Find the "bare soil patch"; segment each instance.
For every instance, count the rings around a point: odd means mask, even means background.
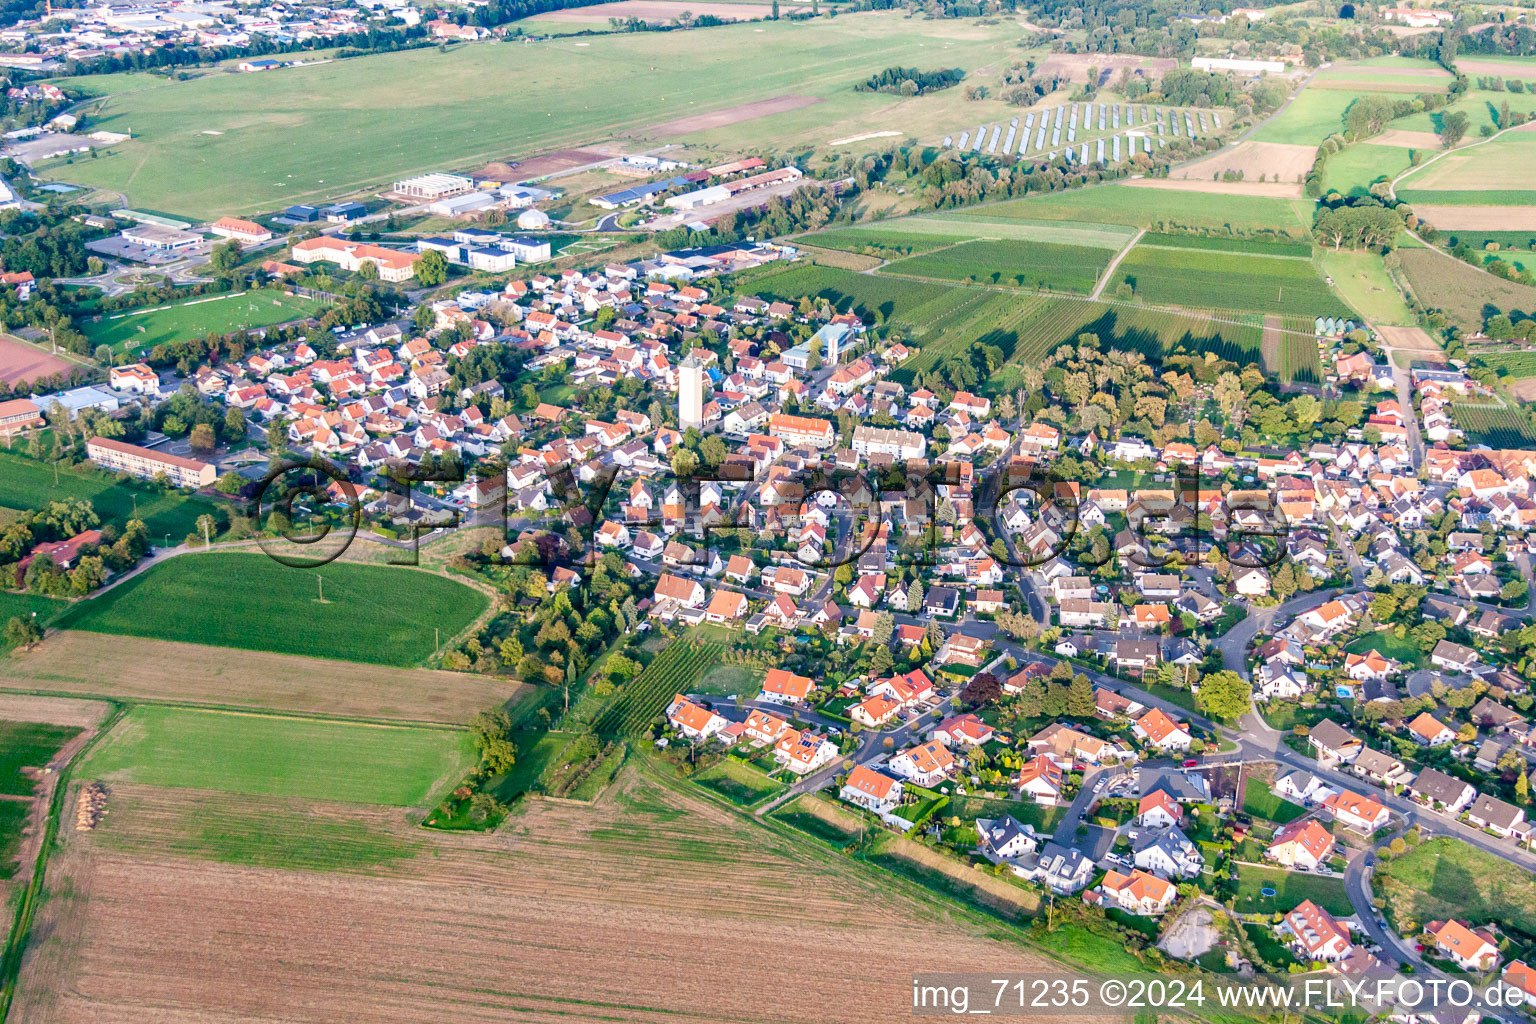
[[[1078,83],[1087,83],[1091,68],[1099,68],[1101,83],[1126,68],[1160,78],[1162,74],[1176,66],[1177,62],[1172,59],[1095,53],[1091,54],[1054,54],[1046,58],[1039,69],[1043,76],[1060,75]]]
[[[674,136],[691,134],[798,109],[822,102],[822,98],[808,95],[788,94],[767,99],[725,108],[707,113],[687,116],[660,123],[643,130],[644,134],[656,136]]]
[[[1302,186],[1298,184],[1287,184],[1283,182],[1224,182],[1211,180],[1160,178],[1140,178],[1125,181],[1121,184],[1137,187],[1208,193],[1222,195],[1241,195],[1296,199],[1302,197]]]
[[[1417,216],[1441,230],[1486,230],[1511,231],[1536,229],[1536,206],[1472,206],[1450,205],[1414,205],[1413,209]]]
[[[1383,326],[1377,326],[1377,331],[1391,347],[1398,350],[1439,355],[1444,354],[1442,349],[1427,332],[1420,328],[1401,326]]]
[[[59,373],[67,373],[74,364],[11,337],[0,335],[0,379],[9,384],[24,380],[30,382]]]
[[[520,696],[528,689],[524,684],[473,674],[420,669],[402,669],[270,653],[208,647],[195,644],[65,630],[49,636],[38,648],[0,661],[0,690],[39,690],[103,697],[186,702],[213,705],[461,725],[477,712]]]
[[[1369,139],[1369,143],[1415,149],[1437,150],[1442,148],[1441,140],[1435,132],[1416,131],[1401,129],[1389,129]]]
[[[493,162],[475,172],[474,177],[498,178],[503,176],[509,180],[526,180],[613,158],[623,154],[609,147],[589,147],[576,149],[567,149],[532,156],[515,163],[510,160]]]
[[[685,11],[696,17],[710,15],[723,19],[740,20],[766,19],[773,15],[772,3],[688,2],[684,0],[617,0],[613,3],[571,8],[545,14],[545,20],[564,22],[591,22],[607,25],[610,17],[623,19],[634,17],[651,22],[670,22]],[[788,6],[780,11],[786,14],[800,10],[801,6]]]
[[[630,773],[593,807],[540,801],[493,836],[410,833],[427,851],[377,876],[250,867],[171,855],[186,820],[171,807],[160,815],[113,809],[99,830],[71,835],[53,868],[52,898],[40,911],[18,991],[18,1019],[30,1022],[333,1021],[638,1021],[675,1024],[812,1020],[834,1024],[892,1021],[910,1012],[906,974],[938,963],[1007,966],[1014,970],[1047,970],[1045,956],[990,938],[840,856]],[[872,971],[855,951],[879,947],[884,970]],[[335,822],[352,821],[350,809],[333,805],[314,809]],[[922,942],[891,941],[903,933],[922,934]],[[182,800],[182,791],[162,791],[161,801]],[[375,815],[359,826],[385,827]]]
[[[1455,63],[1458,70],[1469,75],[1495,75],[1506,78],[1514,78],[1528,80],[1536,79],[1536,65],[1497,61],[1458,58]]]
[[[1536,377],[1520,379],[1508,385],[1509,392],[1519,401],[1536,401]]]
[[[1313,146],[1245,141],[1227,150],[1173,170],[1170,176],[1173,180],[1204,180],[1219,185],[1213,178],[1229,171],[1243,173],[1244,179],[1237,185],[1293,184],[1303,179],[1312,166],[1317,150]],[[1261,175],[1268,180],[1259,181]]]

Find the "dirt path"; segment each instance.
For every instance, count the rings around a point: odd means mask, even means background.
[[[1261,342],[1261,361],[1268,373],[1278,374],[1283,335],[1281,318],[1274,314],[1267,314],[1264,318],[1263,332]]]
[[[1107,284],[1114,274],[1121,261],[1135,246],[1146,233],[1146,229],[1142,228],[1132,237],[1126,245],[1110,262],[1101,276],[1089,298],[1093,300],[1098,300]]]

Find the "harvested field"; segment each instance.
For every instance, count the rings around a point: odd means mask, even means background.
[[[1420,218],[1442,231],[1467,230],[1515,231],[1536,229],[1536,205],[1477,206],[1414,204],[1413,209]]]
[[[526,685],[473,674],[421,669],[402,669],[256,651],[211,648],[196,644],[75,631],[54,632],[35,650],[0,661],[0,690],[48,691],[120,699],[181,702],[218,706],[461,725],[477,712],[522,697],[531,690]],[[0,699],[0,715],[6,715],[7,702],[43,699],[7,695]]]
[[[1507,78],[1514,78],[1526,80],[1536,80],[1536,64],[1528,61],[1500,61],[1458,57],[1456,64],[1457,70],[1470,76],[1483,75],[1495,75]]]
[[[423,845],[404,878],[352,876],[221,864],[159,852],[186,846],[184,793],[134,793],[140,804],[162,800],[162,809],[115,808],[98,831],[70,836],[49,883],[55,897],[41,909],[17,998],[18,1019],[33,1022],[148,1020],[332,1021],[344,1018],[381,1022],[517,1020],[691,1022],[887,1022],[909,1012],[906,974],[937,962],[1044,970],[1048,957],[984,935],[972,918],[936,909],[927,897],[798,836],[788,836],[628,771],[594,807],[540,801],[496,835],[404,832],[401,821],[333,805],[315,806],[317,816]],[[888,970],[872,973],[847,951],[877,946]],[[890,942],[891,935],[918,926],[923,943]]]
[[[768,19],[773,13],[773,6],[767,3],[689,2],[682,0],[617,0],[613,3],[563,9],[551,12],[541,20],[568,22],[589,22],[606,26],[610,18],[626,19],[632,17],[651,22],[670,22],[684,12],[690,12],[694,17],[709,16],[732,20]],[[781,13],[786,14],[799,10],[799,6],[790,6]]]
[[[1394,146],[1416,149],[1438,150],[1443,147],[1439,136],[1433,132],[1417,131],[1402,129],[1389,129],[1369,139],[1372,144]]]
[[[1039,68],[1039,73],[1045,77],[1056,75],[1065,77],[1076,83],[1086,83],[1090,68],[1098,68],[1100,73],[1099,79],[1100,85],[1123,69],[1139,70],[1146,74],[1159,76],[1178,65],[1174,59],[1093,53],[1089,54],[1054,54],[1046,58]]]
[[[1311,168],[1316,152],[1316,147],[1292,144],[1245,141],[1228,150],[1172,170],[1171,177],[1176,180],[1209,179],[1229,171],[1244,173],[1244,180],[1236,184],[1261,184],[1259,179],[1261,175],[1275,183],[1293,183],[1302,180]]]
[[[0,335],[0,380],[10,385],[23,380],[30,382],[59,373],[66,373],[76,365],[12,337]]]
[[[1506,311],[1536,311],[1536,289],[1500,278],[1479,270],[1440,251],[1421,248],[1405,248],[1399,253],[1403,275],[1415,296],[1425,307],[1442,309],[1449,319],[1466,331],[1481,328],[1488,304]]]
[[[1432,77],[1398,77],[1405,74],[1418,74],[1414,72],[1400,72],[1390,76],[1375,74],[1342,74],[1335,77],[1318,77],[1309,85],[1309,89],[1381,93],[1403,93],[1414,94],[1443,92],[1445,84],[1450,81],[1448,76]]]
[[[1277,182],[1227,182],[1193,179],[1138,178],[1125,181],[1124,185],[1133,187],[1239,196],[1262,197],[1285,199],[1298,199],[1302,197],[1302,188],[1300,184]]]
[[[606,148],[567,149],[537,155],[521,161],[514,166],[505,161],[492,163],[475,172],[475,177],[514,180],[527,180],[618,157],[620,152]]]
[[[822,102],[822,98],[808,95],[788,94],[764,100],[741,104],[707,113],[679,118],[653,125],[643,130],[643,134],[661,137],[687,135],[802,108]]]
[[[797,241],[796,246],[811,262],[841,269],[862,271],[878,267],[883,261],[877,257],[816,246]]]
[[[112,708],[105,702],[15,694],[0,694],[0,720],[13,722],[46,723],[85,729],[96,727]]]
[[[1517,381],[1508,386],[1510,393],[1520,401],[1529,402],[1536,401],[1536,376]]]
[[[1414,191],[1462,191],[1466,192],[1528,190],[1530,185],[1529,168],[1531,159],[1536,156],[1536,138],[1520,132],[1512,132],[1489,142],[1470,145],[1447,153],[1401,181],[1398,189]]]
[[[1407,351],[1434,356],[1443,355],[1442,349],[1427,332],[1420,328],[1414,327],[1377,325],[1377,331],[1394,350]]]

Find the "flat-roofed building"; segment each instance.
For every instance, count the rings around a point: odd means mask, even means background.
[[[440,172],[434,172],[396,181],[392,190],[398,195],[431,201],[468,192],[474,189],[474,180],[468,177]]]
[[[102,468],[143,478],[153,478],[163,473],[172,483],[179,487],[200,488],[214,484],[216,477],[215,467],[208,463],[159,452],[112,439],[93,437],[87,443],[87,457]]]

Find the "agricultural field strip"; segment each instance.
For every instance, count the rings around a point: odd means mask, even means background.
[[[1277,259],[1310,262],[1312,257],[1308,255],[1273,253],[1242,252],[1229,250],[1199,249],[1188,246],[1170,245],[1143,241],[1135,247],[1139,250],[1157,250],[1183,252],[1220,252],[1226,255],[1243,256],[1241,255],[1259,256],[1265,259]]]
[[[976,240],[1007,240],[1036,241],[1118,249],[1135,233],[1121,226],[1088,222],[1019,221],[947,218],[941,215],[929,215],[843,226],[823,232],[797,237],[811,243],[839,249],[837,236],[849,236],[849,241],[857,242],[860,235],[872,236],[866,244],[879,245],[882,238],[887,245],[899,246],[902,235],[949,237],[955,241]],[[834,236],[835,241],[821,241],[828,236]]]

